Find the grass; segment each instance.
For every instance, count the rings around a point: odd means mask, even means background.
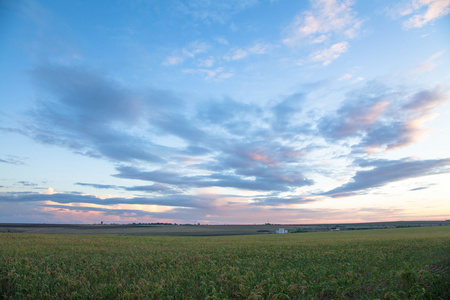
[[[7,234],[0,234],[0,273],[1,295],[7,299],[43,298],[52,299],[215,299],[446,299],[450,297],[449,288],[450,226],[434,227],[276,235],[204,237],[145,237],[123,236]]]

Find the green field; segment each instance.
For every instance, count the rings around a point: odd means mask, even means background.
[[[12,233],[0,233],[0,280],[2,297],[14,299],[115,299],[119,298],[148,299],[449,299],[450,226],[433,227],[269,235],[188,237],[154,236],[67,235]]]

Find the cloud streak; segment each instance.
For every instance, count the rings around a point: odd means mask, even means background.
[[[450,173],[450,159],[419,160],[407,159],[403,159],[401,160],[363,160],[356,163],[360,166],[358,167],[371,168],[368,170],[363,170],[357,171],[351,181],[339,187],[324,193],[322,195],[330,196],[336,198],[354,195],[365,192],[373,188],[377,188],[388,184],[394,182],[407,179],[444,173]]]
[[[287,173],[280,170],[269,170],[266,168],[251,168],[245,167],[238,171],[238,175],[218,172],[205,176],[182,176],[173,172],[166,172],[161,170],[153,171],[144,171],[131,167],[118,167],[119,173],[112,176],[120,178],[141,180],[146,181],[150,181],[162,184],[166,184],[186,189],[193,188],[216,187],[225,187],[256,191],[288,191],[292,188],[312,185],[313,181],[305,178],[298,172]],[[250,179],[247,177],[254,177],[254,179]]]
[[[53,193],[49,194],[25,192],[23,193],[4,193],[0,194],[0,202],[37,202],[50,201],[61,204],[73,204],[80,203],[100,205],[105,206],[125,204],[132,205],[155,205],[175,207],[185,207],[198,208],[207,206],[209,203],[204,203],[197,197],[186,195],[178,195],[154,197],[151,198],[147,197],[138,197],[126,198],[118,197],[102,198],[92,195],[87,195],[75,193]]]
[[[0,163],[12,164],[13,165],[24,165],[23,159],[20,158],[12,155],[8,155],[3,159],[0,158]]]
[[[102,184],[88,183],[84,183],[77,182],[75,185],[92,187],[98,189],[109,189],[118,190],[133,191],[137,192],[156,193],[174,193],[178,192],[170,188],[165,185],[158,183],[152,184],[154,185],[137,186],[133,186],[129,187],[125,186],[109,185]]]

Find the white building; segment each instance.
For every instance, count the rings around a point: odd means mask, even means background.
[[[281,234],[288,233],[288,230],[283,228],[281,228],[276,231],[277,234]]]

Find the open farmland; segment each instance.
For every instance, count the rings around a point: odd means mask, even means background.
[[[103,225],[81,224],[40,224],[0,223],[0,233],[64,234],[111,235],[150,236],[210,236],[243,235],[272,234],[280,228],[285,228],[291,233],[301,233],[320,232],[339,229],[341,231],[356,230],[384,229],[418,227],[439,226],[450,226],[450,221],[400,221],[394,222],[357,223],[347,224],[282,224],[236,225],[195,225],[189,224],[181,225],[169,224],[107,224]]]
[[[306,234],[188,237],[65,235],[49,235],[5,233],[0,234],[0,271],[1,295],[5,298],[19,299],[40,298],[54,299],[69,298],[115,299],[120,298],[181,299],[327,299],[333,298],[352,299],[382,298],[393,299],[417,298],[422,299],[446,299],[450,298],[449,289],[450,226],[436,226],[434,227],[312,233]]]

